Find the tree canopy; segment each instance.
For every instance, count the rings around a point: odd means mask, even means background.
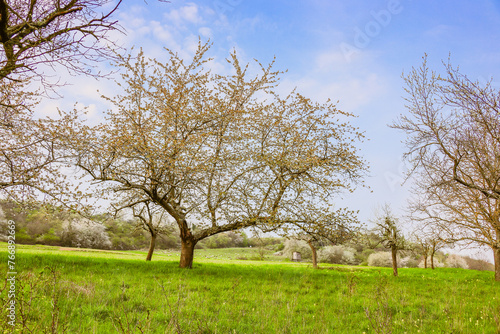
[[[109,32],[118,28],[117,22],[112,20],[111,15],[116,11],[121,0],[108,11],[102,11],[111,0],[63,0],[57,1],[35,0],[0,0],[0,45],[2,46],[0,54],[0,80],[8,79],[31,78],[35,76],[43,82],[47,82],[47,78],[40,69],[40,65],[44,64],[50,66],[57,64],[63,65],[73,73],[85,73],[90,74],[97,61],[113,56],[112,48],[107,47],[115,44],[112,40],[108,38]]]
[[[267,66],[256,63],[259,69],[258,74],[250,76],[249,64],[242,66],[234,51],[227,60],[233,72],[225,75],[212,73],[209,69],[210,60],[206,55],[211,45],[200,43],[193,59],[187,62],[170,50],[166,63],[146,58],[140,51],[137,57],[127,56],[118,63],[123,70],[122,80],[118,82],[124,93],[107,99],[116,106],[107,113],[105,122],[93,127],[84,124],[76,131],[77,143],[73,148],[74,162],[95,181],[107,185],[114,196],[137,190],[149,200],[164,209],[177,223],[182,241],[181,267],[191,267],[194,247],[198,241],[218,233],[254,226],[270,229],[304,220],[308,212],[320,213],[323,218],[334,214],[332,207],[334,195],[341,191],[351,191],[361,180],[366,168],[354,145],[363,139],[363,134],[347,122],[351,114],[338,110],[333,102],[317,103],[295,92],[283,98],[275,93],[280,73],[272,69],[273,63]],[[321,219],[326,225],[333,220]]]
[[[104,8],[112,2],[108,0],[63,0],[59,1],[31,0],[0,0],[0,193],[4,196],[17,200],[24,200],[40,193],[50,199],[61,202],[62,197],[71,192],[71,186],[64,181],[64,174],[60,170],[65,164],[65,158],[61,147],[62,139],[76,116],[71,113],[64,114],[57,120],[45,118],[37,119],[34,115],[35,110],[46,89],[53,89],[58,85],[59,75],[51,77],[46,72],[47,67],[63,66],[72,73],[84,73],[88,75],[99,76],[99,72],[93,72],[92,68],[102,59],[114,57],[114,43],[107,38],[110,31],[118,29],[117,22],[110,19],[121,1],[105,12]],[[37,86],[36,81],[41,84],[36,91]]]
[[[496,267],[496,279],[500,280],[500,109],[500,95],[492,86],[490,82],[483,85],[470,79],[449,63],[445,63],[445,72],[442,76],[428,69],[425,57],[422,66],[411,71],[404,79],[406,84],[408,114],[402,115],[393,127],[405,131],[408,136],[406,142],[408,159],[413,164],[414,174],[418,180],[414,192],[421,195],[410,206],[416,219],[433,224],[443,233],[443,238],[451,242],[471,243],[488,246],[494,251]]]

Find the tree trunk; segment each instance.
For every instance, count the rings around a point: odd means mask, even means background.
[[[155,248],[156,236],[157,238],[156,234],[152,234],[151,237],[149,250],[146,259],[146,261],[151,261],[152,257]]]
[[[393,247],[391,248],[392,258],[393,272],[394,276],[398,276],[397,259],[397,248],[395,247]]]
[[[182,268],[186,268],[191,269],[192,267],[193,260],[194,254],[194,248],[196,244],[196,241],[192,238],[188,239],[181,239],[181,254],[179,267]]]
[[[436,251],[434,247],[433,248],[431,252],[431,269],[435,269],[434,264],[434,256]]]
[[[308,241],[308,243],[312,251],[312,259],[313,267],[314,269],[318,269],[317,260],[317,253],[316,249],[311,241]]]
[[[427,255],[424,255],[424,268],[427,269]]]
[[[500,248],[495,248],[493,249],[494,253],[494,257],[495,273],[495,279],[496,281],[500,281]]]

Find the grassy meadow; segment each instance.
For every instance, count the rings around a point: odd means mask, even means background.
[[[135,251],[93,251],[55,247],[18,245],[16,259],[16,276],[17,322],[15,329],[7,324],[7,309],[2,306],[1,333],[287,333],[500,333],[500,284],[494,282],[493,273],[459,269],[400,269],[400,277],[393,277],[391,268],[321,265],[322,269],[316,271],[307,263],[293,263],[285,259],[269,255],[265,261],[243,260],[256,257],[255,249],[241,249],[196,250],[193,270],[178,269],[179,252],[156,251],[152,262],[144,262],[145,252]],[[7,273],[7,247],[4,242],[0,247],[0,269]],[[2,284],[1,303],[7,302],[7,284]]]

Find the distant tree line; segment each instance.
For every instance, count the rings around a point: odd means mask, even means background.
[[[108,214],[94,215],[91,220],[63,209],[34,203],[22,206],[10,201],[0,201],[0,228],[11,219],[16,222],[16,239],[19,244],[36,244],[53,246],[119,250],[133,250],[148,249],[150,234],[141,227],[141,222],[136,218],[132,217],[128,219],[114,217]],[[384,243],[384,235],[375,228],[363,232],[356,237],[341,244],[336,244],[326,241],[317,244],[317,262],[322,263],[386,267],[393,267],[392,256]],[[281,237],[248,236],[244,231],[229,231],[205,239],[196,245],[198,249],[235,248],[248,247],[261,248],[290,259],[293,252],[300,252],[304,261],[313,261],[313,252],[308,241],[301,239],[288,239]],[[427,268],[430,261],[430,253],[422,246],[420,238],[406,241],[405,250],[398,253],[397,267],[413,268],[418,267]],[[484,261],[454,254],[448,255],[440,250],[436,250],[433,259],[433,267],[445,267],[481,270],[493,270],[493,265]],[[170,233],[160,235],[156,242],[159,249],[180,250],[181,241],[176,230]],[[0,242],[7,238],[0,233]]]
[[[79,215],[57,207],[52,207],[34,202],[30,204],[19,205],[14,202],[5,200],[0,202],[0,226],[6,225],[8,220],[14,220],[16,224],[16,241],[20,244],[37,244],[53,246],[119,250],[129,250],[148,249],[150,235],[141,227],[141,222],[136,218],[119,218],[106,214],[96,215],[89,219],[84,218]],[[236,232],[230,231],[206,239],[198,244],[196,248],[223,248],[268,246],[282,243],[282,238],[274,237],[260,238],[248,237],[244,231]],[[161,234],[156,241],[158,249],[180,249],[181,242],[177,231],[167,234]],[[0,241],[6,240],[6,236],[0,233]]]

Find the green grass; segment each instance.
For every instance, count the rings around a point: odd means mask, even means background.
[[[322,265],[330,269],[313,270],[309,264],[280,261],[247,261],[234,259],[250,255],[251,250],[196,250],[193,270],[178,269],[178,253],[161,251],[155,253],[152,262],[145,262],[145,252],[60,250],[59,247],[25,246],[19,245],[16,257],[18,306],[23,306],[27,325],[35,333],[72,333],[358,333],[375,333],[374,328],[378,325],[393,333],[498,333],[500,321],[500,284],[494,282],[493,273],[454,269],[400,269],[400,278],[392,277],[390,268],[357,267]],[[5,274],[7,261],[6,244],[0,244],[0,267]],[[2,307],[4,334],[13,329],[4,323],[6,309]],[[16,333],[30,333],[25,330],[18,324]],[[0,295],[3,301],[8,300],[4,289]],[[52,332],[53,323],[59,327]],[[22,317],[18,308],[18,321]]]

